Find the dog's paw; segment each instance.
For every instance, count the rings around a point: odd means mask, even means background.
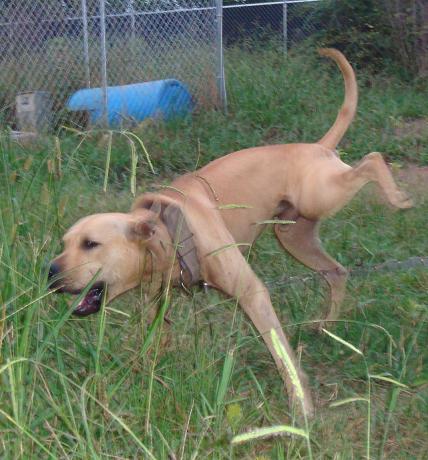
[[[407,209],[413,207],[414,205],[413,201],[407,193],[399,190],[398,190],[391,194],[390,199],[391,204],[396,207],[402,209]]]

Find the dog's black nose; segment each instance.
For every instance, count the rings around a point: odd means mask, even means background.
[[[62,288],[61,287],[62,283],[60,277],[57,275],[60,275],[61,271],[61,269],[59,265],[55,263],[52,263],[49,268],[48,277],[48,285],[49,289],[53,289],[60,288],[55,292],[62,292]]]
[[[50,281],[56,276],[60,273],[60,269],[58,265],[54,263],[53,262],[50,266],[48,274],[48,281]]]

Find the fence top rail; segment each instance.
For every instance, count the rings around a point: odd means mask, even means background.
[[[207,6],[209,7],[181,8],[165,10],[141,11],[129,9],[121,13],[109,13],[105,15],[105,19],[109,18],[139,16],[145,16],[163,14],[172,14],[202,11],[215,10],[217,6]],[[276,0],[269,2],[247,3],[240,3],[223,5],[223,9],[251,7],[266,6],[290,4],[307,3],[318,2],[322,0]],[[40,22],[53,23],[68,21],[78,21],[82,20],[83,15],[79,16],[65,16],[62,18],[37,20]],[[17,24],[28,24],[33,21],[27,20],[20,20],[18,21],[6,21],[0,22],[0,27],[8,27]],[[91,15],[87,16],[87,20],[100,19],[100,15]]]
[[[224,5],[223,6],[224,9],[235,8],[249,7],[262,6],[281,5],[288,4],[307,3],[314,2],[318,2],[321,0],[278,0],[269,2],[247,3],[240,3]]]

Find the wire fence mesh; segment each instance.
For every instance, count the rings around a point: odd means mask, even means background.
[[[5,8],[0,9],[0,106],[4,122],[14,123],[15,94],[27,91],[47,91],[52,95],[54,113],[57,122],[63,115],[66,102],[72,93],[81,88],[102,87],[105,73],[107,85],[111,86],[162,79],[175,78],[184,82],[199,105],[212,105],[217,98],[216,77],[216,27],[215,0],[172,0],[150,1],[126,0],[109,1],[91,0],[23,0],[9,3]],[[103,13],[100,8],[103,3],[105,8]],[[103,42],[103,28],[105,33],[105,42]],[[103,50],[106,57],[104,66]]]
[[[250,41],[276,38],[280,50],[284,51],[315,31],[310,17],[319,2],[285,1],[249,4],[239,0],[223,6],[220,0],[18,0],[14,1],[0,0],[0,124],[16,127],[15,99],[17,94],[24,92],[45,91],[49,94],[52,102],[53,123],[57,125],[68,115],[65,111],[66,103],[72,93],[79,89],[122,85],[171,78],[181,80],[188,88],[198,108],[208,108],[219,104],[222,72],[221,51],[222,38],[226,47]],[[218,37],[221,30],[221,19],[223,19],[223,37]]]
[[[236,0],[224,5],[223,29],[224,39],[226,46],[261,42],[266,41],[276,42],[281,50],[286,51],[317,31],[315,16],[320,4],[320,0],[280,0],[257,3],[248,3],[244,0]]]

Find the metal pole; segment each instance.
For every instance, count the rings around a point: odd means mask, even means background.
[[[102,119],[103,121],[104,127],[108,127],[107,104],[108,103],[107,96],[107,63],[106,40],[106,33],[105,10],[105,0],[99,0],[100,16],[100,30],[101,34],[100,38],[101,54],[101,83],[102,89],[103,111],[103,115]]]
[[[128,11],[130,15],[131,19],[131,37],[133,41],[135,38],[135,17],[134,0],[128,0]]]
[[[86,84],[89,89],[91,87],[90,74],[90,60],[89,55],[88,32],[87,8],[86,0],[81,0],[82,15],[83,27],[83,37],[84,59],[86,79]]]
[[[288,21],[287,0],[284,0],[283,5],[283,41],[284,53],[287,57],[288,49]]]
[[[224,61],[223,46],[223,0],[216,0],[216,19],[217,27],[216,34],[217,56],[217,85],[219,94],[220,104],[221,108],[227,113],[227,99],[225,83]]]

